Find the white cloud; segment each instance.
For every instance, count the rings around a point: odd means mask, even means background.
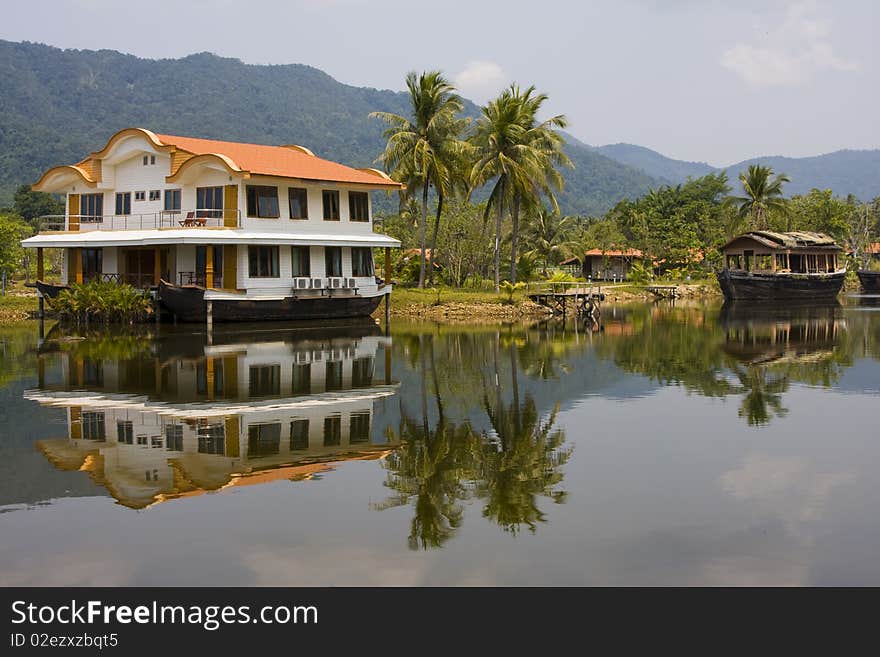
[[[507,84],[507,79],[503,70],[497,63],[483,60],[474,60],[467,63],[464,69],[455,75],[454,82],[460,93],[465,96],[478,102],[485,102],[502,89]]]
[[[837,55],[829,41],[830,23],[816,16],[818,10],[815,2],[799,2],[788,5],[784,21],[777,28],[767,30],[761,42],[741,43],[733,46],[723,53],[721,62],[724,67],[735,73],[753,87],[795,86],[809,82],[815,74],[824,71],[853,71],[859,67],[856,62]]]

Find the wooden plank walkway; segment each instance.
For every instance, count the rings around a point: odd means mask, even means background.
[[[605,300],[605,294],[601,292],[601,287],[596,292],[590,287],[577,287],[584,284],[552,283],[539,291],[528,293],[528,298],[534,302],[551,309],[555,314],[564,316],[569,313],[580,315],[596,315],[599,311],[599,304]]]
[[[646,290],[652,293],[659,298],[678,298],[677,285],[650,285],[646,286]]]

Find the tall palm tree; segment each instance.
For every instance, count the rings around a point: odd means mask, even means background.
[[[472,140],[475,149],[476,161],[471,170],[471,189],[476,188],[494,180],[486,208],[487,217],[492,207],[496,214],[494,253],[494,280],[496,292],[500,287],[500,252],[503,220],[505,208],[511,207],[513,218],[512,265],[511,279],[514,283],[519,211],[523,205],[537,204],[536,200],[541,193],[548,195],[555,208],[557,203],[550,187],[562,188],[562,179],[555,164],[571,164],[562,151],[563,139],[552,129],[566,127],[567,121],[561,114],[538,124],[536,117],[538,111],[547,98],[545,94],[535,94],[534,86],[522,91],[515,83],[482,108]]]
[[[451,186],[452,168],[458,161],[465,144],[460,137],[465,124],[457,115],[463,110],[463,104],[453,87],[439,71],[407,74],[406,81],[412,113],[410,118],[387,112],[373,112],[369,116],[385,121],[389,126],[383,134],[387,141],[385,149],[376,162],[382,163],[393,178],[413,189],[421,188],[422,208],[419,227],[420,261],[419,287],[424,287],[425,279],[426,230],[429,190],[432,186],[445,192]]]
[[[545,279],[548,275],[548,264],[557,262],[568,246],[569,242],[573,219],[569,216],[561,216],[559,212],[549,209],[542,205],[532,217],[526,229],[525,240],[531,248],[528,253],[541,259],[542,263],[542,273]]]
[[[737,206],[737,216],[742,219],[750,218],[755,228],[760,230],[768,228],[768,212],[775,211],[784,214],[787,210],[787,201],[783,196],[783,184],[791,181],[785,174],[780,174],[773,177],[773,170],[770,166],[750,165],[747,171],[740,174],[739,179],[743,187],[744,196],[727,196],[727,201],[733,203]]]

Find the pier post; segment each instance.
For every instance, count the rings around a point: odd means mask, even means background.
[[[41,281],[44,280],[44,255],[42,247],[37,247],[37,253],[36,278]]]
[[[44,298],[41,293],[38,296],[38,318],[42,321],[44,318]]]
[[[391,270],[390,255],[391,251],[390,247],[385,247],[385,268],[384,277],[386,286],[391,285]],[[385,321],[386,335],[390,333],[389,326],[390,328],[390,293],[386,291],[385,298]]]
[[[208,300],[206,303],[206,324],[208,333],[210,338],[213,326],[213,314],[212,301]]]

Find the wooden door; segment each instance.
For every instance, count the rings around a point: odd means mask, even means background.
[[[223,288],[231,290],[237,289],[237,245],[225,245],[223,248]]]
[[[238,227],[238,185],[226,185],[224,191],[224,200],[223,204],[224,226],[232,228]]]
[[[70,194],[68,198],[68,230],[73,231],[79,231],[80,225],[80,194]]]

